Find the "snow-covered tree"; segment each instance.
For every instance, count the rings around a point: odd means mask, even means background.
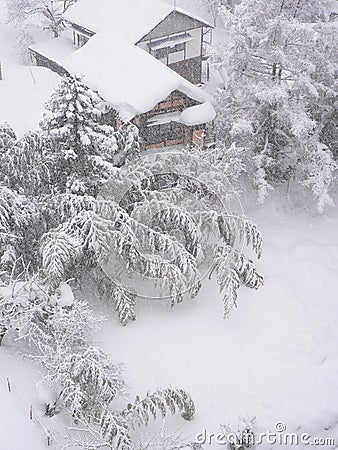
[[[191,397],[181,389],[168,388],[149,393],[143,398],[138,397],[123,409],[113,409],[116,396],[126,397],[127,387],[122,375],[122,366],[112,364],[105,353],[90,344],[90,335],[99,323],[94,317],[85,302],[75,301],[73,293],[69,285],[64,283],[51,296],[40,277],[32,277],[27,274],[23,281],[11,279],[9,283],[0,283],[0,345],[3,338],[10,330],[14,333],[15,342],[22,342],[20,349],[32,360],[40,363],[45,371],[45,380],[54,392],[54,401],[45,405],[45,414],[51,416],[62,410],[68,411],[76,423],[81,425],[89,435],[94,434],[102,446],[105,442],[111,449],[132,450],[132,440],[131,433],[133,429],[148,424],[149,420],[158,416],[164,417],[179,412],[186,421],[194,418],[195,408]]]
[[[85,272],[88,277],[88,264],[97,271],[104,271],[108,276],[101,276],[100,290],[112,300],[123,324],[135,319],[135,300],[139,290],[115,274],[120,273],[133,273],[148,290],[148,296],[157,290],[162,297],[169,297],[173,305],[183,300],[188,293],[193,297],[198,293],[202,276],[199,272],[199,267],[206,263],[217,275],[217,280],[224,295],[225,317],[236,303],[236,294],[241,282],[250,287],[258,288],[263,280],[252,263],[242,252],[242,245],[250,245],[260,258],[262,239],[255,225],[243,217],[231,214],[224,210],[224,204],[219,198],[227,202],[227,187],[221,174],[208,164],[200,165],[200,160],[184,154],[159,155],[154,163],[142,158],[135,164],[121,168],[119,174],[105,185],[98,198],[86,195],[62,194],[55,196],[52,210],[55,218],[59,218],[59,226],[44,235],[41,242],[42,266],[52,291],[64,280],[73,274],[76,267],[86,266]]]
[[[216,26],[217,20],[221,11],[222,7],[225,7],[231,9],[234,7],[235,0],[198,0],[201,5],[211,16],[212,17],[214,26]]]
[[[145,291],[142,295],[168,297],[173,305],[189,296],[196,296],[200,288],[205,266],[216,275],[221,290],[224,294],[224,313],[226,317],[235,304],[240,283],[257,289],[264,281],[251,262],[243,253],[243,245],[250,245],[260,258],[262,239],[255,225],[246,219],[224,209],[233,192],[223,174],[208,163],[188,154],[164,154],[155,158],[155,162],[148,158],[139,158],[138,135],[134,126],[126,125],[116,132],[111,126],[102,124],[102,100],[78,79],[65,78],[49,104],[42,124],[43,133],[29,134],[2,153],[4,164],[2,177],[5,189],[22,193],[29,203],[35,223],[21,230],[20,241],[22,261],[30,265],[32,271],[42,269],[52,295],[66,279],[86,280],[91,273],[95,278],[98,291],[111,300],[122,324],[135,319],[135,303],[141,285]],[[127,280],[131,273],[135,279],[136,286]]]
[[[213,60],[221,75],[222,81],[218,96],[219,113],[216,131],[219,145],[229,148],[234,143],[245,149],[244,158],[248,173],[258,191],[258,198],[261,203],[277,184],[294,180],[304,185],[310,185],[317,200],[319,209],[330,202],[329,188],[336,167],[333,158],[334,141],[331,122],[336,113],[337,85],[335,74],[337,70],[337,60],[333,49],[337,47],[337,34],[335,26],[329,20],[327,2],[318,0],[294,2],[282,0],[246,0],[236,7],[233,13],[223,7],[221,16],[224,27],[228,32],[226,41],[214,49]],[[317,153],[325,154],[325,166],[321,163]]]
[[[41,134],[36,132],[27,134],[17,141],[15,134],[9,126],[2,126],[0,130],[0,241],[0,269],[11,275],[14,268],[16,273],[20,273],[26,265],[30,265],[32,269],[36,269],[38,265],[38,248],[40,236],[46,231],[46,223],[44,219],[43,198],[51,192],[50,173],[51,166],[46,149],[47,143],[42,138]]]
[[[7,14],[7,18],[9,22],[20,28],[24,28],[27,22],[40,24],[45,29],[49,30],[53,33],[54,37],[58,37],[64,28],[63,14],[67,11],[70,6],[74,4],[77,0],[6,0]]]
[[[27,65],[31,65],[32,61],[29,49],[28,47],[34,43],[34,39],[33,36],[29,30],[29,26],[22,26],[18,33],[16,37],[16,47],[15,45],[17,55],[20,62],[21,63]]]
[[[2,153],[8,150],[13,145],[17,138],[15,133],[13,129],[11,128],[9,124],[5,123],[0,125],[0,152]]]
[[[124,125],[120,130],[116,130],[110,125],[104,123],[104,115],[107,111],[107,106],[103,100],[82,82],[80,78],[64,77],[59,86],[47,104],[41,127],[45,135],[51,142],[51,146],[55,161],[55,166],[54,170],[56,178],[55,182],[60,190],[68,190],[81,194],[95,191],[100,184],[100,180],[106,179],[114,175],[116,171],[116,166],[123,164],[130,157],[136,157],[139,150],[137,128],[132,125]]]
[[[15,190],[30,197],[31,201],[34,202],[34,196],[46,194],[50,191],[50,180],[51,176],[50,171],[52,159],[48,150],[48,142],[38,131],[25,134],[20,140],[11,139],[5,147],[0,153],[0,180],[9,188]]]
[[[6,274],[11,273],[17,260],[26,252],[28,247],[33,247],[31,240],[34,235],[34,227],[37,221],[38,213],[36,205],[30,202],[26,196],[22,195],[17,192],[6,187],[0,181],[0,277],[6,277]]]

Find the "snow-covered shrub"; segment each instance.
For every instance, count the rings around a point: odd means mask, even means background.
[[[142,433],[133,444],[133,450],[145,450],[149,449],[156,450],[164,450],[162,449],[171,450],[200,450],[203,448],[202,445],[192,441],[188,438],[182,435],[179,429],[171,433],[166,430],[165,422],[163,422],[162,426],[159,432],[151,434],[149,433]]]
[[[220,426],[222,434],[226,437],[226,448],[229,450],[241,450],[252,449],[256,448],[255,443],[255,430],[256,419],[255,417],[251,418],[240,418],[238,425],[234,427],[229,424]]]
[[[185,420],[190,420],[194,417],[195,409],[193,401],[187,393],[180,389],[168,388],[149,393],[143,398],[138,397],[121,410],[112,409],[116,396],[126,397],[127,387],[122,375],[122,367],[111,363],[106,354],[96,347],[92,346],[89,339],[94,329],[98,326],[99,320],[94,318],[86,302],[75,300],[69,284],[62,284],[51,296],[39,276],[31,277],[27,274],[23,281],[12,280],[7,284],[0,285],[0,344],[5,334],[11,330],[15,333],[16,341],[22,343],[20,348],[27,356],[40,364],[45,370],[45,381],[56,393],[54,403],[45,405],[45,413],[50,416],[62,410],[68,411],[77,424],[81,424],[88,428],[89,435],[94,427],[97,436],[114,449],[132,450],[132,429],[148,424],[149,420],[158,416],[164,417],[179,412]]]
[[[213,49],[213,61],[221,76],[222,82],[217,93],[218,113],[216,124],[216,145],[227,149],[234,143],[243,150],[242,155],[248,177],[258,192],[258,199],[261,203],[277,185],[291,182],[309,186],[320,210],[333,203],[329,191],[333,181],[334,164],[323,165],[323,158],[318,155],[318,147],[322,153],[325,145],[325,160],[332,160],[336,145],[337,134],[334,130],[336,121],[337,87],[337,60],[334,50],[337,46],[337,34],[335,25],[329,21],[328,2],[319,0],[295,2],[286,2],[279,0],[248,0],[237,5],[232,12],[223,7],[220,17],[224,27],[228,32],[225,41]],[[322,185],[325,177],[325,188],[313,188],[314,185]],[[228,161],[228,155],[224,151],[223,160]]]

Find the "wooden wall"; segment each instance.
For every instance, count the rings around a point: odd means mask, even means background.
[[[201,83],[202,79],[202,57],[193,58],[186,60],[180,61],[176,63],[170,64],[169,67],[183,77],[192,83],[197,84]]]
[[[34,61],[37,66],[45,67],[59,74],[60,76],[69,75],[68,71],[54,61],[51,60],[31,50],[29,50],[33,61]]]

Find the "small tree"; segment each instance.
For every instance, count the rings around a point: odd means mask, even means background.
[[[64,28],[63,14],[67,11],[69,7],[73,5],[78,0],[6,0],[7,14],[7,18],[9,22],[20,28],[24,28],[27,22],[33,23],[36,22],[42,25],[44,29],[50,30],[53,33],[54,37],[58,37]]]

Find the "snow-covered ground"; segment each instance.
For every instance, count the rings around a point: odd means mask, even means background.
[[[109,353],[115,362],[125,362],[125,375],[132,388],[132,395],[142,394],[159,386],[181,386],[188,390],[196,402],[197,412],[196,419],[190,423],[183,422],[178,416],[169,421],[170,428],[182,427],[183,433],[194,437],[204,429],[209,433],[218,433],[219,424],[229,422],[236,425],[240,416],[256,417],[258,432],[273,431],[276,422],[283,422],[289,432],[308,433],[312,438],[334,438],[338,444],[338,359],[336,349],[338,342],[337,316],[338,218],[337,210],[331,211],[330,216],[313,218],[296,216],[290,213],[280,213],[270,206],[255,214],[255,218],[263,234],[265,243],[263,256],[259,266],[265,277],[265,286],[256,292],[242,287],[237,308],[228,320],[222,320],[222,303],[214,283],[207,283],[197,299],[187,301],[171,310],[165,303],[154,300],[138,304],[138,321],[125,327],[119,325],[109,306],[105,304],[98,307],[108,318],[97,338],[100,346]],[[38,440],[42,430],[30,424],[27,409],[23,412],[16,397],[8,395],[4,384],[0,383],[0,424],[18,422],[22,431],[18,436],[11,426],[4,426],[0,438],[0,448],[18,450],[43,450],[45,445]],[[32,375],[33,368],[20,361],[18,357],[10,356],[5,348],[0,349],[1,383],[8,376],[38,411],[36,383],[39,374]],[[205,448],[216,449],[221,447],[215,443]],[[264,449],[272,448],[266,444],[258,447]],[[336,448],[329,445],[320,448]]]
[[[36,421],[36,413],[39,409],[39,405],[36,388],[36,384],[40,378],[38,371],[30,364],[14,354],[4,346],[0,350],[0,450],[45,450],[47,441],[44,430]],[[34,421],[30,417],[30,410],[32,406]],[[9,381],[11,392],[8,389],[8,381]]]
[[[160,304],[145,304],[139,309],[137,322],[124,328],[116,326],[114,319],[106,322],[102,335],[102,346],[114,359],[126,363],[126,376],[134,391],[142,393],[157,386],[176,385],[185,387],[196,401],[197,415],[193,423],[182,425],[193,437],[205,427],[209,433],[217,433],[219,424],[231,422],[236,425],[240,416],[256,417],[258,432],[273,431],[276,422],[284,422],[289,432],[307,433],[314,437],[333,437],[338,442],[338,412],[337,408],[338,388],[338,359],[337,355],[338,331],[336,324],[338,313],[337,277],[338,259],[337,210],[329,217],[312,219],[284,214],[266,208],[256,215],[256,220],[263,234],[265,243],[263,257],[259,266],[265,277],[265,286],[257,292],[242,288],[237,308],[228,320],[222,320],[222,306],[219,294],[212,283],[206,284],[198,298],[179,305],[172,311]],[[215,444],[209,448],[220,448]],[[263,445],[259,448],[271,448]]]
[[[19,63],[16,45],[18,31],[6,24],[6,19],[4,1],[0,0],[0,61],[2,69],[2,81],[0,81],[0,123],[8,122],[19,136],[28,131],[37,129],[43,113],[44,105],[57,85],[60,79],[58,75],[45,68],[30,66],[25,66]],[[38,39],[44,38],[39,33]]]

